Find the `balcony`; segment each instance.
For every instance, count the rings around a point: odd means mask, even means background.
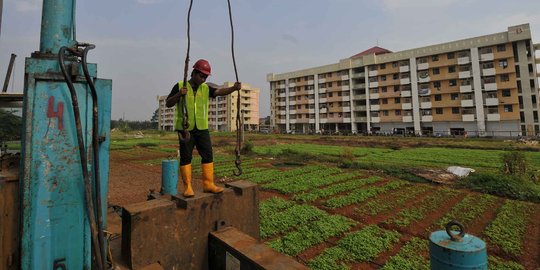
[[[424,122],[432,122],[433,120],[433,116],[431,115],[425,115],[421,117],[421,121]]]
[[[296,124],[297,120],[296,122],[296,119],[292,119],[288,122],[290,122],[290,124]]]
[[[289,114],[296,114],[296,110],[289,110]]]
[[[354,109],[358,111],[366,111],[366,106],[364,105],[357,105],[353,107],[355,108]]]
[[[484,83],[484,91],[496,91],[497,89],[497,83]]]
[[[289,101],[289,105],[296,105],[296,101],[295,100],[293,101]],[[279,106],[283,106],[285,105],[281,105]]]
[[[353,73],[352,76],[354,78],[361,78],[365,76],[365,73],[363,72],[359,72],[361,73]]]
[[[318,121],[322,124],[328,123],[326,122],[329,121],[325,118],[321,119]]]
[[[488,106],[495,106],[499,105],[499,101],[498,98],[486,98],[485,101],[485,105]]]
[[[417,66],[417,70],[425,70],[429,68],[429,63],[419,63]]]
[[[327,98],[319,98],[319,103],[326,103],[327,102]]]
[[[370,93],[370,99],[378,99],[379,97],[379,93]]]
[[[432,107],[432,103],[430,102],[421,102],[420,104],[420,108],[423,109],[431,109]]]
[[[368,74],[369,77],[377,76],[378,72],[377,70],[372,70],[374,71],[369,71]]]
[[[411,110],[412,108],[412,103],[403,103],[402,105],[402,109],[405,110]]]
[[[278,106],[286,106],[286,102],[284,101],[280,102],[278,102]]]
[[[320,93],[326,93],[327,92],[327,88],[319,88],[318,91]]]
[[[367,117],[355,117],[355,122],[367,122]]]
[[[370,107],[370,111],[379,111],[380,109],[380,105],[371,105]]]
[[[349,91],[350,90],[350,86],[348,85],[343,85],[342,87],[342,91]]]
[[[369,87],[378,87],[379,83],[377,82],[369,82]]]
[[[497,114],[487,114],[487,121],[500,121],[500,114],[496,113]]]
[[[411,91],[401,91],[401,97],[411,97]]]
[[[475,120],[475,115],[473,114],[463,114],[462,117],[462,121],[465,122],[474,122]]]
[[[310,124],[314,124],[315,123],[315,119],[311,119],[310,117],[309,122]]]
[[[371,117],[371,122],[374,123],[380,123],[380,117]]]
[[[314,90],[308,90],[307,93],[310,94],[314,94],[315,93]]]
[[[460,88],[460,93],[467,93],[472,92],[472,85],[461,85]]]
[[[419,89],[418,92],[419,96],[427,96],[431,94],[431,92],[429,88],[422,88],[424,89]]]
[[[342,111],[345,112],[350,112],[351,111],[351,107],[349,106],[345,106],[347,107],[342,107]]]
[[[319,78],[318,81],[318,83],[325,83],[326,81],[326,79],[324,78]]]
[[[354,97],[355,100],[364,100],[366,99],[366,95],[362,94],[355,94]]]
[[[485,76],[493,76],[497,73],[496,72],[495,68],[489,68],[487,69],[483,69],[482,71],[482,75]]]
[[[314,80],[308,80],[307,84],[308,82],[308,85],[314,85]]]
[[[492,53],[488,53],[484,54],[481,54],[480,57],[480,61],[493,61],[494,59],[494,54]]]
[[[409,72],[410,70],[410,69],[408,65],[404,66],[400,66],[399,71],[400,73]]]
[[[283,89],[286,88],[285,84],[280,84],[280,86],[279,84],[277,88]]]
[[[410,84],[410,78],[404,78],[400,79],[400,84],[403,85]]]
[[[470,70],[468,71],[460,71],[459,74],[459,78],[462,79],[466,78],[470,78],[472,75],[471,71]]]
[[[366,85],[365,83],[355,83],[354,85],[353,83],[353,88],[356,89],[363,89],[367,86]]]
[[[277,96],[280,97],[285,97],[286,95],[286,93],[284,92],[280,93],[279,92]]]
[[[464,107],[473,107],[474,105],[474,100],[470,99],[468,100],[461,100],[461,106]]]
[[[470,57],[468,56],[464,56],[466,57],[460,57],[457,59],[458,63],[458,65],[462,65],[469,64],[470,62]]]
[[[310,109],[309,108],[308,113],[313,114],[315,113],[315,109]]]
[[[286,110],[280,110],[279,109],[278,114],[282,115],[286,115]]]
[[[342,101],[350,101],[350,96],[342,96]]]
[[[347,80],[349,80],[349,75],[342,75],[341,78],[342,81]]]
[[[403,116],[402,119],[403,122],[408,123],[413,122],[413,117],[411,116]]]
[[[320,108],[319,112],[322,113],[327,113],[328,109],[327,111],[327,108]]]
[[[346,123],[351,123],[351,118],[350,117],[346,118],[348,117],[344,118],[343,117],[343,122]]]

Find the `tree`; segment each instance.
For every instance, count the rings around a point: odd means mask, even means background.
[[[20,139],[21,135],[22,123],[22,117],[15,115],[11,112],[1,109],[0,110],[0,140],[7,140]]]

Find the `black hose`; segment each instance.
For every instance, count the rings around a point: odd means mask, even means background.
[[[103,258],[102,263],[103,263],[102,268],[105,269],[106,257],[103,231],[104,231],[101,197],[99,155],[99,150],[98,131],[99,127],[98,118],[98,98],[96,89],[93,81],[88,71],[87,60],[87,55],[88,51],[94,49],[96,45],[88,44],[84,49],[82,55],[82,67],[85,78],[90,88],[91,92],[93,108],[92,123],[92,140],[93,160],[95,199],[97,211],[96,212],[98,223],[97,222],[98,232],[98,239],[100,244],[101,258]]]
[[[89,220],[91,232],[92,250],[94,254],[96,263],[100,269],[102,269],[103,263],[101,252],[101,247],[98,238],[98,230],[96,227],[96,222],[94,214],[95,213],[94,208],[92,194],[92,184],[89,175],[86,158],[81,126],[80,115],[76,91],[70,76],[66,71],[64,60],[64,55],[67,48],[64,46],[59,49],[59,62],[61,70],[70,92],[76,127],[77,135],[77,139],[79,151],[84,182],[84,190],[85,200],[87,207],[87,215]]]
[[[190,134],[188,130],[189,127],[188,112],[186,104],[186,98],[184,94],[179,100],[179,104],[182,110],[183,116],[182,120],[183,126],[182,125],[183,130],[179,134],[179,140],[185,143],[190,140]],[[186,88],[189,62],[190,44],[190,19],[193,0],[190,0],[190,2],[187,19],[187,33],[188,43],[186,56],[185,61],[184,70],[184,74],[182,86],[179,90],[180,92],[185,86]]]
[[[240,176],[242,173],[240,154],[241,145],[242,141],[241,141],[243,125],[242,126],[241,105],[241,90],[238,90],[237,99],[237,108],[236,129],[237,141],[235,151],[235,157],[236,155],[235,164],[238,172],[233,171],[234,176]],[[238,74],[236,65],[234,49],[234,30],[230,0],[227,0],[228,4],[229,17],[231,29],[231,50],[234,69],[236,78],[236,82],[239,82]]]

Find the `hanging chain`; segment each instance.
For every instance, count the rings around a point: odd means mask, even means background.
[[[189,126],[188,116],[188,112],[186,104],[186,95],[181,95],[178,102],[182,111],[183,116],[182,121],[182,126],[183,130],[179,132],[179,138],[182,142],[186,142],[190,140],[190,134],[188,130]],[[184,71],[184,75],[183,79],[182,86],[179,90],[180,92],[186,86],[187,82],[188,69],[190,58],[189,60],[190,44],[190,18],[193,1],[194,0],[190,0],[190,2],[187,19],[187,33],[188,43],[186,56],[185,60]]]
[[[237,141],[235,151],[236,158],[235,163],[238,172],[233,171],[234,176],[239,176],[242,174],[240,154],[241,145],[242,141],[241,141],[243,130],[241,108],[241,88],[237,94],[237,110],[236,125],[236,129]],[[227,0],[231,30],[231,50],[233,62],[234,69],[236,78],[236,82],[239,82],[238,74],[236,65],[234,49],[234,29],[232,15],[230,0]]]

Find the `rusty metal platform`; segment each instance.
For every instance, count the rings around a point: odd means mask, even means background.
[[[165,196],[144,202],[134,204],[124,207],[122,215],[122,257],[130,268],[138,269],[158,262],[165,269],[210,269],[208,263],[208,234],[229,227],[234,227],[258,241],[260,239],[259,232],[258,192],[257,185],[246,181],[238,181],[227,184],[223,193],[217,194],[196,193],[195,197],[189,199],[172,196]]]

